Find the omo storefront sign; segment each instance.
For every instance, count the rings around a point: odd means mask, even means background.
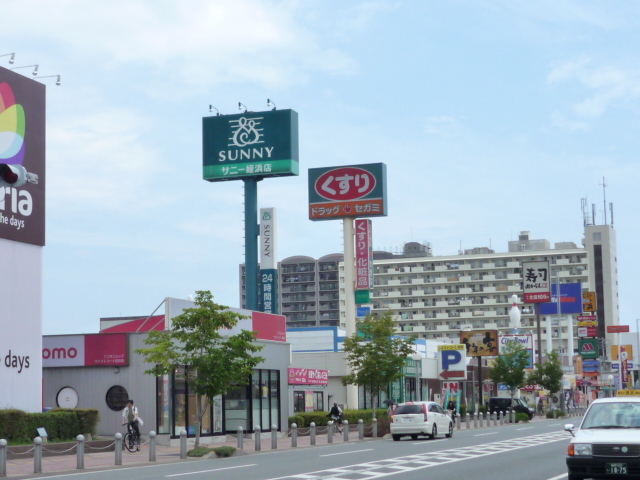
[[[47,336],[43,337],[42,362],[43,368],[58,367],[91,366],[124,366],[129,364],[128,353],[128,336],[124,334],[91,334],[85,335]]]
[[[203,178],[212,182],[239,179],[246,177],[284,176],[299,175],[298,128],[298,113],[292,110],[274,110],[263,112],[246,112],[241,114],[203,117]]]
[[[382,163],[371,164],[309,169],[309,219],[314,220],[323,220],[347,217],[371,217],[387,215],[386,189],[386,165]]]

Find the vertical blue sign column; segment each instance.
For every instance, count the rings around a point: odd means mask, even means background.
[[[262,312],[275,314],[278,314],[278,282],[277,259],[277,212],[275,208],[260,208],[260,215],[260,298],[259,307]]]

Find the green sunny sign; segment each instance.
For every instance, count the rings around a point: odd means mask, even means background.
[[[239,179],[249,177],[288,176],[299,175],[298,131],[298,113],[292,110],[274,110],[263,112],[246,112],[241,114],[212,116],[203,118],[203,179],[214,182]]]

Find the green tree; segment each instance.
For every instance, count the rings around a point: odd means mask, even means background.
[[[195,393],[197,409],[196,436],[196,448],[200,441],[200,426],[203,418],[215,396],[227,394],[229,390],[249,383],[252,371],[264,358],[254,355],[264,347],[255,344],[254,332],[245,330],[235,335],[224,335],[224,329],[229,329],[235,326],[239,320],[246,317],[214,302],[210,291],[196,291],[195,308],[185,309],[182,314],[172,319],[170,331],[151,331],[145,342],[150,348],[137,349],[136,353],[143,355],[146,362],[154,365],[144,373],[156,376],[168,375],[177,368],[185,368],[190,390]]]
[[[510,340],[502,347],[500,355],[496,359],[493,366],[489,372],[489,378],[497,383],[506,385],[508,389],[512,402],[516,392],[526,384],[526,373],[525,369],[529,363],[529,353],[523,345],[514,340]]]
[[[548,391],[551,397],[562,390],[563,370],[559,355],[556,351],[547,353],[546,360],[543,364],[536,363],[534,371],[529,374],[527,381],[530,384],[536,384]]]
[[[375,410],[376,400],[379,392],[387,388],[388,384],[402,378],[403,374],[402,370],[406,362],[406,358],[414,352],[412,342],[416,337],[395,337],[394,323],[390,311],[377,318],[369,315],[357,323],[357,332],[344,340],[343,348],[350,373],[342,378],[343,385],[351,384],[370,388],[371,394],[371,402],[375,418]]]

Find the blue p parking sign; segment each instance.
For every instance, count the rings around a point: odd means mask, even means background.
[[[460,351],[454,350],[446,350],[441,352],[442,358],[442,370],[451,370],[453,365],[455,371],[460,364],[462,359],[462,355]]]
[[[466,346],[463,344],[438,345],[438,354],[440,377],[446,380],[452,379],[457,380],[466,380]]]

